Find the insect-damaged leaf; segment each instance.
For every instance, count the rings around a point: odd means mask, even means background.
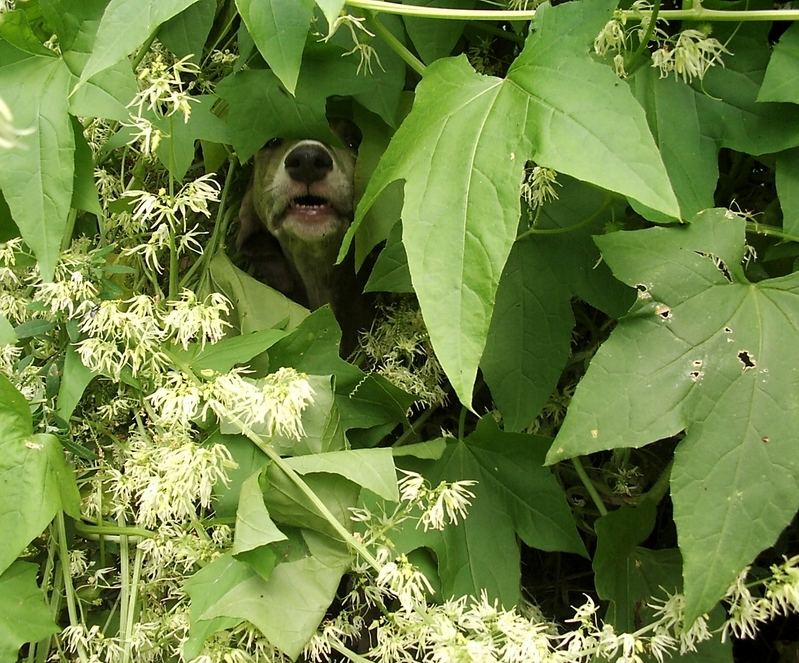
[[[799,450],[794,441],[799,418],[799,347],[793,342],[799,330],[799,274],[749,284],[740,265],[744,252],[744,221],[723,210],[709,210],[698,215],[688,227],[655,229],[609,234],[596,240],[616,277],[639,289],[639,299],[598,352],[576,392],[563,425],[547,457],[548,463],[604,449],[640,446],[687,431],[676,450],[671,485],[680,549],[683,556],[688,622],[707,610],[719,599],[739,571],[774,540],[795,514],[799,496]]]
[[[403,235],[411,276],[437,356],[462,402],[469,405],[476,372],[488,331],[498,281],[516,234],[519,217],[519,188],[526,159],[628,196],[674,218],[680,213],[643,113],[626,86],[618,82],[609,68],[590,59],[587,47],[614,7],[615,2],[565,4],[554,8],[542,8],[531,37],[504,80],[475,73],[464,58],[441,60],[430,66],[417,90],[415,105],[393,139],[366,190],[342,253],[370,206],[391,182],[404,178]]]

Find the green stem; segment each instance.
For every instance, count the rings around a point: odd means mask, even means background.
[[[155,538],[155,533],[142,528],[122,527],[111,525],[90,525],[76,520],[75,525],[75,531],[85,537],[104,536],[108,535],[125,536],[131,536],[143,538]]]
[[[575,224],[566,227],[558,228],[544,228],[546,229],[530,228],[516,237],[517,241],[532,235],[557,235],[570,233],[589,225],[605,212],[612,202],[612,196],[607,195],[603,205],[596,212],[585,219]]]
[[[658,0],[652,10],[647,29],[636,50],[625,65],[627,76],[631,76],[645,61],[644,53],[645,53],[649,42],[655,30],[661,6],[660,0]]]
[[[397,3],[380,0],[345,0],[345,4],[352,7],[390,14],[449,20],[493,20],[524,21],[532,19],[536,14],[536,10],[474,10],[448,9]]]
[[[574,457],[571,460],[574,467],[580,479],[598,510],[601,516],[607,515],[608,511],[603,502],[596,488],[587,473],[579,457]]]
[[[72,238],[74,231],[77,213],[77,209],[71,208],[68,214],[67,224],[62,237],[61,250],[64,251],[68,249],[72,241]]]
[[[296,471],[273,449],[269,443],[238,418],[230,416],[230,421],[240,428],[243,434],[247,437],[274,462],[309,500],[322,516],[351,548],[357,552],[375,571],[379,572],[383,568],[376,559],[361,542],[356,539],[337,519]]]
[[[120,569],[120,585],[119,604],[120,608],[119,631],[120,646],[124,651],[127,646],[127,637],[126,626],[128,622],[127,610],[129,603],[130,586],[129,565],[129,549],[127,536],[122,536],[119,541]],[[120,516],[118,520],[120,527],[125,527],[124,517]]]
[[[145,41],[137,53],[132,62],[131,65],[134,72],[142,61],[156,37],[157,31],[156,31]]]
[[[374,11],[369,13],[370,20],[369,25],[374,28],[376,34],[380,36],[404,62],[421,76],[423,76],[425,71],[425,65],[381,23]]]
[[[649,490],[639,498],[639,502],[650,501],[656,504],[662,499],[668,490],[670,483],[670,476],[674,461],[672,459]]]
[[[799,235],[795,235],[770,226],[761,225],[755,222],[747,221],[746,224],[746,232],[752,234],[774,237],[787,241],[795,242],[799,242]]]
[[[123,650],[121,663],[129,663],[132,645],[131,636],[134,626],[136,601],[138,594],[138,588],[141,572],[143,556],[141,548],[137,546],[135,555],[133,576],[131,582],[131,589],[129,597],[129,604],[127,610],[127,622],[125,626],[126,640],[126,645]]]
[[[399,447],[409,442],[407,441],[417,434],[419,427],[425,423],[436,410],[438,408],[433,407],[423,412],[415,421],[411,422],[407,430],[402,433],[392,445],[394,447]]]
[[[329,642],[332,649],[347,657],[355,663],[372,663],[372,661],[354,652],[344,645],[341,641],[336,638],[330,638]]]
[[[526,21],[534,18],[537,10],[474,10],[448,9],[397,3],[380,0],[345,0],[345,4],[352,7],[383,13],[446,20]],[[699,6],[691,9],[677,10],[664,10],[660,12],[660,19],[675,21],[723,21],[728,22],[751,21],[799,21],[799,9],[763,10],[745,10],[733,11],[708,9]],[[653,12],[623,10],[619,13],[628,19],[640,20]]]
[[[56,523],[58,535],[60,565],[62,571],[67,610],[71,626],[78,626],[79,622],[75,600],[75,594],[70,571],[69,549],[67,545],[65,525],[63,512],[59,510],[56,515]],[[88,663],[88,658],[85,650],[82,644],[78,642],[77,652],[81,663]]]

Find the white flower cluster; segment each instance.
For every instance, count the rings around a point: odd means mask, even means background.
[[[525,174],[521,189],[521,196],[530,207],[534,209],[541,207],[546,203],[552,200],[557,200],[558,196],[555,185],[561,186],[557,181],[557,172],[551,169],[537,166],[525,169]]]
[[[148,398],[156,412],[156,423],[160,425],[175,425],[186,427],[194,420],[205,417],[209,410],[225,421],[243,430],[265,427],[266,434],[271,436],[277,434],[299,440],[305,434],[302,422],[302,413],[313,401],[314,392],[306,376],[291,368],[283,368],[258,380],[252,380],[245,377],[246,369],[234,368],[226,373],[209,375],[203,381],[178,371],[168,371],[157,389]]]
[[[412,504],[420,508],[422,513],[417,524],[421,524],[425,530],[442,530],[448,525],[457,525],[458,521],[464,519],[475,495],[468,488],[477,484],[475,480],[464,480],[452,482],[442,481],[433,489],[422,476],[414,472],[400,470],[404,476],[398,482],[401,500]]]
[[[138,295],[126,300],[104,300],[84,315],[79,329],[88,337],[77,344],[77,351],[84,365],[96,372],[104,374],[118,381],[124,368],[129,368],[134,376],[143,373],[154,378],[170,363],[163,349],[164,343],[174,342],[186,348],[190,342],[213,343],[220,340],[228,323],[223,319],[230,311],[230,304],[223,295],[214,292],[201,302],[192,291],[184,290],[178,300],[164,304],[158,299],[145,295]]]
[[[445,404],[447,396],[442,386],[446,377],[433,351],[421,312],[417,306],[406,300],[392,305],[381,307],[377,322],[371,330],[362,334],[359,343],[373,370],[416,398],[414,405],[418,407],[432,407]]]
[[[225,445],[199,446],[188,436],[180,432],[162,434],[159,440],[151,440],[137,433],[131,436],[121,470],[109,469],[108,487],[114,495],[113,508],[120,515],[135,514],[135,521],[143,527],[154,527],[159,524],[181,522],[195,516],[198,504],[201,509],[210,507],[213,486],[219,481],[227,483],[227,471],[236,466]]]
[[[183,185],[176,194],[171,195],[162,187],[156,194],[143,190],[126,190],[122,195],[133,200],[132,223],[137,224],[139,231],[149,235],[146,242],[124,249],[123,255],[143,255],[145,264],[158,273],[164,271],[159,258],[165,250],[174,250],[179,257],[189,252],[202,254],[203,249],[198,239],[202,234],[198,224],[189,225],[190,212],[210,218],[209,204],[218,201],[220,190],[219,184],[214,178],[213,174],[207,174]]]
[[[672,37],[662,28],[656,24],[652,29],[652,33],[648,35],[653,7],[649,0],[636,0],[631,6],[629,11],[643,14],[636,27],[627,28],[627,13],[618,9],[611,20],[606,23],[594,40],[594,52],[601,56],[614,53],[613,62],[617,75],[623,78],[628,75],[625,66],[625,53],[631,52],[634,40],[633,34],[637,35],[638,43],[645,39],[657,41],[658,48],[652,53],[651,66],[659,70],[661,79],[673,74],[688,83],[695,79],[702,80],[709,69],[718,64],[723,65],[722,56],[731,52],[716,39],[698,30],[686,29]]]

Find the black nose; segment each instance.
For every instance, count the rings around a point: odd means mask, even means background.
[[[293,180],[309,184],[321,180],[332,170],[333,162],[330,154],[322,145],[304,144],[292,149],[285,158],[284,163],[287,172]]]

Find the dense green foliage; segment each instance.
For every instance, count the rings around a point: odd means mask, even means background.
[[[688,659],[732,661],[731,637],[754,637],[757,625],[777,619],[771,638],[796,655],[798,643],[779,629],[799,610],[799,275],[799,11],[751,2],[619,3],[615,0],[485,3],[468,0],[396,4],[361,0],[0,0],[0,562],[0,660],[241,661],[298,659],[559,661]],[[337,140],[329,126],[332,117],[348,117],[363,133],[356,166],[357,211],[339,253],[373,269],[366,290],[381,294],[380,316],[351,358],[339,357],[341,330],[329,307],[310,312],[245,273],[233,245],[252,155],[274,137]]]

